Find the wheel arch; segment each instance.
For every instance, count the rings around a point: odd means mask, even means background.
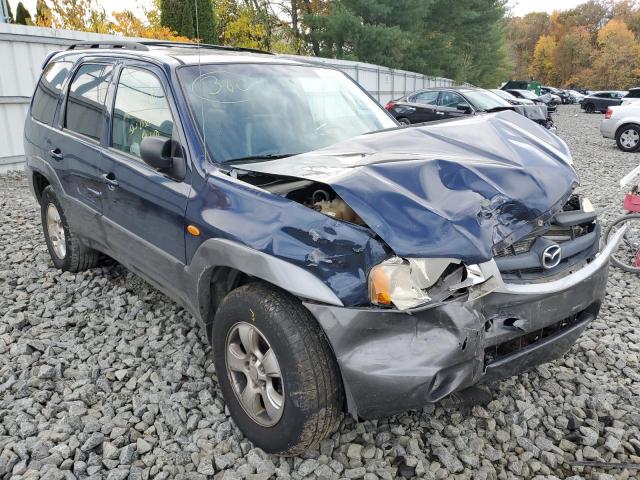
[[[38,171],[34,170],[31,176],[31,184],[32,190],[36,199],[39,204],[41,203],[42,194],[45,188],[52,184],[49,180],[45,175]]]
[[[619,133],[620,133],[622,129],[630,126],[634,126],[639,128],[640,130],[640,123],[632,121],[624,121],[621,125],[616,128],[615,135],[617,137]]]
[[[257,280],[261,280],[300,298],[337,306],[343,306],[342,301],[328,285],[308,271],[287,261],[227,239],[208,239],[199,246],[186,274],[195,278],[195,305],[200,318],[207,326],[207,331],[210,335],[210,328],[217,306],[226,293],[244,284]]]

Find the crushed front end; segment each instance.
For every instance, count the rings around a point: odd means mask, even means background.
[[[462,281],[451,284],[448,299],[436,298],[420,307],[404,309],[394,308],[346,308],[307,303],[307,307],[322,325],[333,347],[342,373],[350,413],[360,418],[372,418],[420,407],[475,384],[504,378],[521,373],[564,354],[598,313],[605,294],[609,256],[620,237],[615,238],[600,250],[600,228],[589,202],[573,195],[562,210],[531,233],[496,252],[492,260],[478,265],[466,266],[467,273]],[[556,251],[557,246],[560,250],[559,257],[545,254]]]

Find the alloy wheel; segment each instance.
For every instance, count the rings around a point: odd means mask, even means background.
[[[227,336],[225,352],[226,370],[236,396],[239,402],[247,414],[258,424],[265,427],[273,427],[280,419],[284,410],[284,390],[281,370],[274,351],[258,328],[246,322],[239,322],[232,327]]]
[[[627,129],[621,133],[620,138],[620,142],[626,149],[631,149],[637,146],[640,141],[640,134],[634,129]]]
[[[64,228],[58,209],[53,203],[49,203],[46,212],[46,223],[48,236],[55,254],[58,258],[63,259],[66,257],[66,238]]]

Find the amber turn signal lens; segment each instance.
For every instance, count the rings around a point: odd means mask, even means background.
[[[201,233],[199,228],[194,225],[188,225],[187,228],[187,232],[193,236],[199,236],[200,234]]]
[[[390,284],[388,274],[381,268],[374,268],[370,274],[370,298],[378,304],[387,305],[391,305],[390,288]]]

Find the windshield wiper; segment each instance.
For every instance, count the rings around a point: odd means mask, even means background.
[[[267,161],[284,158],[297,155],[300,153],[288,153],[286,154],[275,154],[255,155],[231,159],[223,162],[225,164],[230,164],[243,163],[251,161]]]
[[[509,105],[511,106],[500,106],[494,107],[487,109],[481,111],[486,112],[488,113],[491,112],[495,112],[505,110],[512,110],[513,108],[513,106]]]

